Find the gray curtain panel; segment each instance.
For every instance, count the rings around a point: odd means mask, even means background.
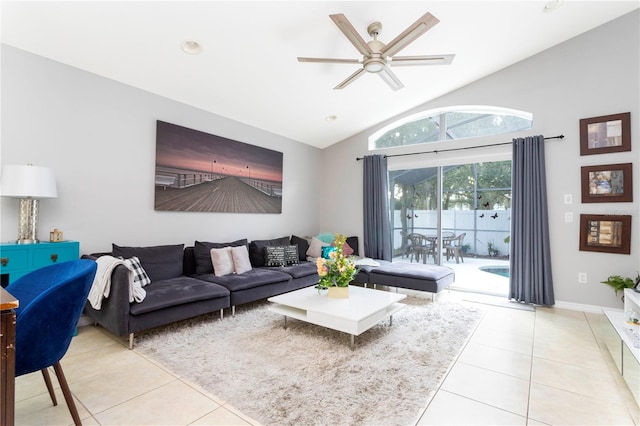
[[[364,202],[364,257],[392,261],[392,256],[388,198],[387,158],[382,155],[364,156],[363,196]]]
[[[552,277],[547,204],[545,158],[545,144],[543,135],[513,139],[512,174],[512,197],[510,283],[509,298],[524,303],[549,306],[555,304]]]

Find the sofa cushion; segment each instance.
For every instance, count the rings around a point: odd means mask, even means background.
[[[299,261],[298,245],[286,245],[284,246],[268,246],[264,247],[265,253],[265,266],[272,267],[277,267],[297,264]]]
[[[353,251],[352,255],[358,256],[359,254],[359,249],[358,244],[359,246],[358,238],[357,236],[353,236],[351,237],[347,237],[346,242],[352,249]]]
[[[195,266],[196,274],[213,274],[213,266],[212,264],[210,250],[214,248],[222,248],[228,246],[233,246],[233,247],[245,245],[249,244],[247,239],[242,239],[231,242],[224,243],[210,242],[205,242],[195,241],[194,248]]]
[[[455,281],[455,274],[453,269],[445,266],[434,265],[415,263],[397,262],[381,264],[380,267],[372,268],[369,274],[369,283],[431,292],[436,293],[447,287]]]
[[[285,253],[286,266],[287,265],[291,265],[298,264],[299,262],[299,253],[297,245],[293,244],[291,244],[284,247]]]
[[[211,258],[214,274],[218,276],[222,276],[234,273],[234,264],[230,246],[220,248],[214,248],[210,250]]]
[[[129,312],[133,315],[138,315],[156,311],[170,307],[193,302],[218,298],[229,297],[229,291],[222,286],[212,283],[184,276],[173,279],[153,282],[145,287],[146,292],[146,296],[143,302],[139,303],[131,303]]]
[[[286,266],[285,246],[267,246],[263,248],[265,252],[264,257],[265,260],[264,265],[267,266]]]
[[[231,247],[231,252],[233,260],[234,266],[234,273],[241,274],[250,271],[252,268],[249,257],[247,248],[244,244],[243,246]]]
[[[276,268],[275,270],[283,272],[289,275],[293,278],[298,278],[305,277],[317,274],[317,267],[314,262],[302,261],[297,264]]]
[[[279,238],[266,240],[255,240],[250,242],[249,249],[249,255],[251,264],[255,267],[265,266],[265,246],[282,246],[290,244],[290,238],[287,236]]]
[[[290,281],[292,276],[274,268],[261,267],[260,268],[253,268],[252,270],[242,274],[234,274],[218,277],[213,274],[199,275],[197,277],[198,279],[218,284],[225,287],[231,292],[245,290],[270,284]]]
[[[183,273],[183,254],[184,244],[143,247],[129,247],[112,244],[112,256],[126,258],[138,257],[142,266],[148,275],[152,282],[169,279],[181,276]]]
[[[139,259],[135,256],[124,260],[125,263],[132,272],[133,274],[133,282],[139,282],[141,287],[143,287],[151,283],[151,280],[146,272],[142,266]]]
[[[298,249],[299,259],[301,261],[305,261],[307,256],[307,251],[309,247],[309,243],[307,239],[293,235],[292,235],[290,240],[290,244],[293,245],[297,245]]]
[[[322,232],[318,234],[317,233],[316,238],[327,244],[331,244],[334,242],[336,234],[329,232]]]
[[[346,257],[353,255],[354,253],[354,251],[352,247],[345,241],[344,245],[343,243],[342,251],[343,255],[348,256]]]
[[[307,256],[315,258],[321,257],[322,253],[322,247],[329,246],[329,244],[322,241],[315,237],[313,237],[306,253]]]
[[[334,246],[323,246],[321,249],[321,257],[324,259],[330,259],[332,253],[336,251],[336,247]]]

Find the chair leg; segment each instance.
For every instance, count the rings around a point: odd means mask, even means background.
[[[131,333],[130,332],[128,341],[129,340],[128,344],[129,350],[133,350],[134,346],[134,333]]]
[[[53,405],[55,406],[57,405],[57,401],[53,387],[49,373],[47,368],[45,368],[41,370],[46,386],[52,400]]]
[[[75,404],[67,382],[62,369],[60,362],[56,362],[53,366],[57,377],[63,392],[64,397],[72,417],[76,426],[81,426],[81,421]]]

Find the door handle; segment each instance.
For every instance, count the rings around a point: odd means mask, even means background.
[[[52,261],[53,262],[55,263],[57,261],[58,257],[58,255],[54,253],[55,254],[51,254],[50,257]]]
[[[3,266],[7,266],[8,262],[9,262],[9,258],[7,257],[3,257],[1,258],[0,259],[0,264]]]

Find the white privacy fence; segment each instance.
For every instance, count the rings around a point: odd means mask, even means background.
[[[509,243],[504,240],[510,235],[511,217],[511,209],[505,210],[446,210],[442,212],[442,231],[451,231],[458,235],[462,233],[466,233],[463,244],[470,246],[467,252],[482,255],[489,255],[489,244],[494,249],[498,250],[497,256],[505,256],[509,254]],[[411,216],[407,221],[407,233],[413,232],[428,235],[436,235],[437,229],[437,222],[436,211],[418,210],[412,211],[408,210],[407,214]],[[400,210],[395,210],[393,220],[393,248],[398,249],[402,245]]]

